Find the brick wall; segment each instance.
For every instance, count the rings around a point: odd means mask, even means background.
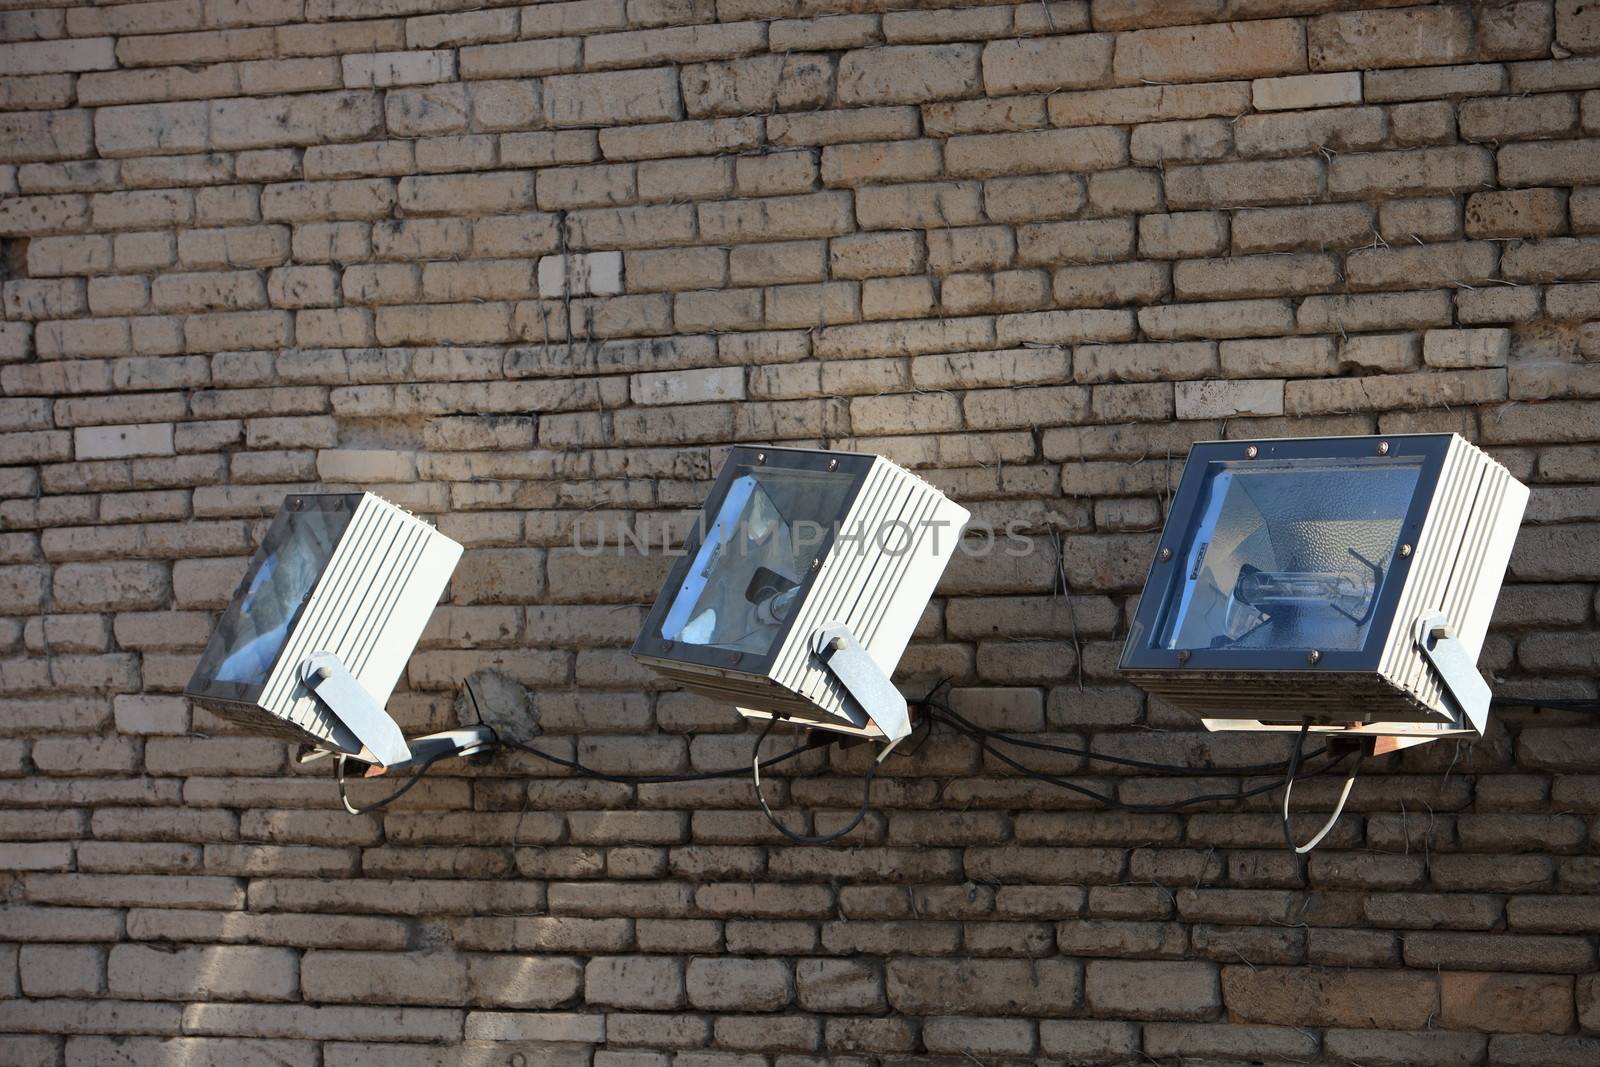
[[[392,707],[412,731],[448,724],[461,677],[493,665],[533,688],[547,746],[613,771],[665,772],[743,763],[752,740],[730,712],[660,688],[625,652],[665,560],[580,554],[574,527],[675,536],[731,441],[778,441],[878,451],[914,467],[992,523],[1016,522],[1032,552],[956,562],[903,664],[910,685],[951,675],[957,706],[982,722],[1115,752],[1227,769],[1282,757],[1285,739],[1215,738],[1116,679],[1119,638],[1186,445],[1204,438],[1456,430],[1489,449],[1535,492],[1483,663],[1502,690],[1594,696],[1600,664],[1600,222],[1600,5],[1578,0],[1404,6],[1343,0],[1113,0],[935,5],[902,0],[575,0],[517,8],[451,0],[180,0],[50,7],[0,0],[0,498],[0,1034],[4,1064],[586,1064],[609,1067],[801,1067],[820,1058],[1284,1063],[1586,1065],[1600,1062],[1599,731],[1591,718],[1512,711],[1477,745],[1438,744],[1376,762],[1303,878],[1281,846],[1273,796],[1181,817],[1104,814],[937,734],[874,786],[875,809],[844,851],[786,846],[760,818],[746,781],[632,788],[565,777],[525,757],[439,770],[386,815],[345,816],[325,768],[295,769],[279,743],[237,736],[177,696],[266,519],[290,487],[365,486],[432,517],[469,551]],[[864,752],[820,753],[770,786],[790,822],[827,830],[855,807]],[[1127,775],[1061,758],[1046,766],[1148,803],[1218,784]],[[1311,826],[1335,795],[1326,778],[1300,789]]]

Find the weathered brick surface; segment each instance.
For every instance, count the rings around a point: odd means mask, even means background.
[[[440,523],[468,552],[391,705],[410,731],[448,724],[462,674],[493,665],[531,686],[548,748],[610,772],[666,773],[743,764],[752,741],[729,711],[663,687],[625,652],[726,444],[771,442],[875,450],[912,465],[999,531],[991,552],[958,557],[905,655],[908,688],[951,677],[957,707],[982,724],[1113,754],[1227,767],[1278,756],[1201,735],[1193,720],[1119,682],[1114,661],[1181,460],[1193,440],[1452,429],[1492,448],[1535,492],[1481,665],[1505,691],[1596,696],[1600,555],[1600,9],[1578,0],[1448,3],[1230,1],[576,0],[518,6],[461,0],[193,0],[67,5],[7,0],[0,26],[0,897],[0,1060],[57,1065],[522,1063],[630,1067],[1026,1061],[1566,1065],[1600,1060],[1597,732],[1581,719],[1506,708],[1492,737],[1370,765],[1340,826],[1302,871],[1281,850],[1273,796],[1160,817],[1099,812],[941,734],[885,766],[847,851],[792,847],[765,823],[742,781],[627,788],[516,758],[436,772],[388,813],[346,817],[324,772],[187,704],[181,687],[276,503],[290,486],[367,484]],[[856,805],[864,754],[855,748],[766,783],[789,824],[825,831]],[[1097,783],[1129,800],[1168,801],[1217,784],[1119,773]],[[645,539],[645,555],[579,552],[600,528]],[[1061,775],[1104,772],[1078,756],[1036,753]],[[1333,797],[1316,781],[1296,793],[1320,811]]]

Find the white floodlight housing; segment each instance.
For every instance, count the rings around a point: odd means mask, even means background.
[[[390,769],[441,754],[466,754],[489,739],[473,730],[447,732],[409,744],[383,708],[463,552],[461,546],[418,518],[373,494],[291,494],[287,496],[215,630],[184,693],[198,704],[251,732],[303,743],[319,754],[340,754]]]
[[[1389,749],[1443,736],[1480,734],[1486,726],[1490,694],[1476,664],[1529,493],[1502,465],[1456,434],[1210,442],[1193,445],[1122,654],[1121,671],[1141,687],[1201,716],[1211,730],[1297,730],[1302,728],[1390,738]]]
[[[906,702],[889,680],[936,585],[956,547],[969,514],[933,486],[880,456],[827,451],[739,446],[731,450],[700,517],[632,649],[637,659],[689,688],[734,705],[743,716],[785,718],[806,726],[897,742],[911,731]]]

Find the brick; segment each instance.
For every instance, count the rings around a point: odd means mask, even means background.
[[[1520,99],[1476,99],[1464,101],[1460,107],[1459,124],[1461,135],[1467,140],[1492,142],[1534,140],[1575,131],[1578,121],[1577,100],[1572,97],[1553,93]]]
[[[1182,82],[1263,77],[1306,70],[1307,56],[1305,39],[1300,23],[1289,19],[1269,19],[1249,22],[1136,30],[1118,35],[1113,70],[1118,82]]]
[[[1565,1033],[1572,1027],[1574,1019],[1570,977],[1508,975],[1447,972],[1440,975],[1440,1022],[1449,1028],[1505,1033]]]
[[[18,960],[22,994],[34,997],[76,997],[93,998],[101,994],[104,982],[104,959],[102,950],[94,946],[29,944],[22,946]]]
[[[1173,962],[1098,960],[1089,963],[1085,969],[1086,1001],[1091,1012],[1135,1018],[1208,1018],[1222,1006],[1217,965],[1197,962]]]
[[[846,52],[840,59],[837,76],[837,99],[840,104],[850,106],[923,102],[976,95],[981,92],[980,47],[974,44],[892,46]]]
[[[1472,43],[1472,21],[1464,11],[1451,7],[1341,13],[1313,17],[1307,25],[1307,41],[1311,68],[1317,70],[1359,69],[1454,63],[1466,58]]]
[[[1283,1025],[1328,1025],[1336,1021],[1386,1029],[1421,1029],[1440,1006],[1440,991],[1435,976],[1415,973],[1371,971],[1338,971],[1310,968],[1244,968],[1224,966],[1221,977],[1223,999],[1232,1020]]]
[[[1019,1014],[1055,1016],[1073,1013],[1082,995],[1082,979],[1078,963],[1066,960],[991,960],[895,959],[887,964],[887,994],[890,1005],[902,1011],[917,1013],[948,1011],[985,1014]]]
[[[1173,270],[1173,287],[1175,298],[1195,300],[1258,297],[1282,293],[1305,293],[1332,290],[1340,279],[1338,260],[1331,256],[1321,255],[1279,255],[1189,260],[1176,264]]]
[[[1192,337],[1247,337],[1288,332],[1295,314],[1286,302],[1275,300],[1241,300],[1144,308],[1139,313],[1140,327],[1151,337],[1164,340]]]
[[[548,78],[544,87],[545,118],[551,125],[559,127],[612,125],[675,120],[683,117],[677,77],[671,69],[558,75]],[[542,72],[519,66],[508,69],[496,66],[493,73],[497,76]],[[496,48],[521,46],[487,46]]]
[[[1594,171],[1596,158],[1600,158],[1600,139],[1577,139],[1557,142],[1512,144],[1503,146],[1497,153],[1497,167],[1499,180],[1502,184],[1515,187],[1548,185],[1563,186],[1583,184]]]
[[[91,154],[94,137],[89,111],[60,110],[56,111],[12,112],[0,117],[0,134],[6,146],[0,154],[7,162],[49,161],[78,158]]]
[[[1111,34],[1075,34],[1068,36],[1030,38],[994,41],[984,46],[981,59],[984,90],[990,97],[1026,92],[1054,92],[1064,89],[1083,89],[1105,84],[1110,75],[1114,41]]]
[[[455,77],[455,53],[448,50],[371,53],[342,56],[344,86],[348,88],[382,88],[450,81]]]
[[[281,97],[248,98],[214,101],[209,106],[209,147],[216,149],[240,149],[284,145],[307,145],[338,141],[354,141],[370,137],[382,127],[382,112],[377,96],[367,92],[338,92],[301,94]]]
[[[1508,329],[1478,329],[1474,330],[1430,330],[1423,337],[1423,358],[1426,365],[1446,368],[1493,367],[1505,365],[1510,351],[1511,335]]]
[[[1094,171],[1122,165],[1128,158],[1126,140],[1121,131],[1106,127],[978,135],[952,138],[946,143],[945,164],[948,174],[958,177],[985,177],[1023,173],[1040,173],[1060,170]]]
[[[1205,419],[1247,416],[1276,416],[1284,413],[1284,385],[1283,381],[1261,380],[1222,382],[1180,382],[1175,385],[1175,410],[1179,419]]]
[[[701,233],[707,240],[732,242],[742,240],[823,237],[846,232],[850,229],[850,193],[835,191],[796,196],[767,198],[700,205],[698,212]]]
[[[40,41],[0,45],[0,69],[5,69],[9,75],[20,75],[109,70],[117,66],[113,37],[104,36],[64,40]]]
[[[1273,156],[1300,155],[1326,150],[1352,151],[1380,147],[1389,135],[1389,124],[1383,111],[1377,108],[1348,108],[1333,110],[1243,116],[1233,125],[1233,138],[1239,154],[1246,156]]]
[[[1480,284],[1496,274],[1499,256],[1496,246],[1487,242],[1459,242],[1424,246],[1361,250],[1353,253],[1346,259],[1346,274],[1350,288],[1358,290],[1409,288],[1419,286],[1444,286],[1457,283]]]
[[[173,438],[173,425],[169,423],[128,426],[98,427],[79,427],[74,432],[74,455],[79,460],[106,459],[145,455],[174,455]]]
[[[1458,148],[1421,149],[1408,152],[1339,156],[1330,164],[1328,179],[1329,193],[1343,197],[1361,197],[1380,195],[1381,190],[1398,187],[1410,190],[1414,194],[1427,192],[1454,193],[1474,191],[1494,181],[1493,161],[1484,149],[1463,146]]]
[[[685,112],[691,117],[736,116],[777,111],[812,110],[830,103],[834,67],[828,58],[815,55],[769,55],[720,63],[698,64],[685,68],[681,77]]]
[[[1297,314],[1300,330],[1308,332],[1392,330],[1449,324],[1452,316],[1449,294],[1441,291],[1388,294],[1357,294],[1346,296],[1311,296],[1302,301]]]
[[[1566,197],[1561,191],[1553,189],[1528,189],[1479,193],[1469,196],[1466,203],[1465,222],[1467,236],[1476,238],[1527,237],[1549,236],[1561,232],[1566,226]]]
[[[628,1009],[669,1010],[683,1007],[686,998],[684,965],[681,960],[664,957],[621,957],[595,957],[586,964],[584,981],[585,997],[588,1003]]]
[[[773,960],[711,959],[700,958],[691,960],[686,970],[686,987],[689,1004],[702,1010],[775,1011],[787,1005],[792,997],[790,969],[785,962]]]
[[[1282,161],[1247,163],[1224,163],[1168,168],[1165,181],[1169,206],[1173,208],[1242,207],[1312,199],[1321,195],[1323,180],[1321,163],[1311,160],[1286,160]]]
[[[1294,110],[1360,103],[1362,99],[1361,75],[1357,71],[1331,74],[1302,75],[1253,81],[1251,88],[1253,106],[1259,111]]]
[[[170,589],[167,567],[154,563],[131,562],[67,563],[56,569],[52,585],[53,602],[57,608],[69,610],[88,610],[157,608],[165,605]]]
[[[180,947],[171,952],[159,952],[143,945],[123,944],[112,947],[107,964],[107,985],[111,996],[139,999],[203,999],[268,1001],[292,999],[299,989],[299,955],[291,949],[248,946]]]
[[[1131,257],[1135,242],[1135,230],[1131,220],[1090,220],[1052,223],[1035,223],[1019,227],[1017,234],[1017,262],[1024,265],[1049,265],[1065,263],[1095,263],[1113,261]]]
[[[938,141],[926,140],[831,146],[822,151],[821,176],[826,185],[852,185],[897,180],[937,178],[942,168],[942,155]]]
[[[394,134],[405,136],[438,135],[464,132],[468,126],[470,105],[466,87],[460,83],[419,88],[393,90],[385,94],[385,111],[387,128]]]

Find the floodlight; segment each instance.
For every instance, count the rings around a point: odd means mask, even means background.
[[[285,499],[213,634],[185,692],[196,703],[251,732],[303,743],[313,756],[335,754],[391,769],[478,750],[493,739],[486,728],[449,731],[408,742],[383,708],[463,552],[461,546],[416,517],[371,493],[359,494],[291,494]]]
[[[1194,444],[1168,515],[1121,659],[1121,672],[1149,691],[1200,715],[1211,730],[1300,730],[1386,737],[1386,749],[1444,736],[1481,734],[1486,724],[1491,692],[1475,668],[1529,492],[1489,455],[1453,433],[1387,436],[1215,442]]]
[[[911,732],[907,704],[889,679],[951,555],[970,514],[929,484],[880,456],[829,451],[735,446],[719,474],[701,515],[633,647],[635,658],[693,690],[733,704],[746,717],[789,719],[805,726],[897,742]]]

